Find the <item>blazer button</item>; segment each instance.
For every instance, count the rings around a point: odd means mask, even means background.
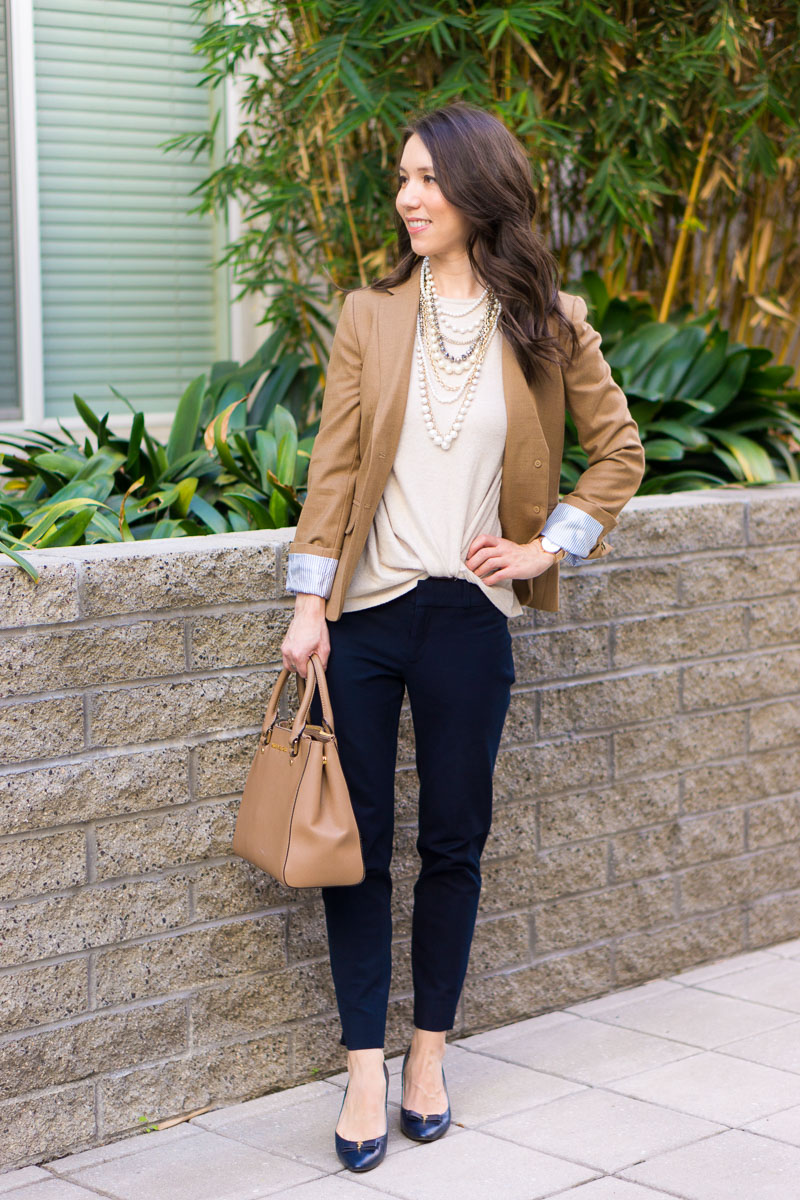
[[[541,461],[540,459],[536,459],[534,463],[534,466],[538,468],[539,467],[541,466]]]
[[[536,513],[540,513],[540,506],[538,505],[534,505],[532,510]]]

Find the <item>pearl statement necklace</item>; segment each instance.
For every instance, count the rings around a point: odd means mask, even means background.
[[[431,439],[444,450],[448,450],[461,430],[465,416],[475,397],[479,373],[500,315],[500,304],[491,289],[486,289],[468,309],[458,312],[447,311],[436,291],[427,255],[423,260],[420,278],[420,299],[417,323],[419,344],[416,354],[418,379],[424,421]],[[461,403],[447,435],[439,431],[430,404],[430,394],[441,403],[452,403],[461,398]],[[460,356],[452,355],[445,345],[444,327],[462,338],[447,335],[451,344],[468,347]],[[466,324],[455,325],[452,319],[473,315],[486,301],[482,314]],[[436,393],[434,379],[444,389],[455,394],[446,397]]]

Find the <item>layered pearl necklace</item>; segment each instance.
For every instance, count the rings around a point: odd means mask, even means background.
[[[428,256],[423,259],[420,276],[420,298],[417,324],[419,343],[416,353],[416,362],[424,423],[433,442],[444,450],[448,450],[460,432],[465,416],[475,397],[479,373],[498,322],[501,309],[499,301],[490,289],[485,289],[469,308],[456,312],[446,309],[436,291]],[[444,405],[462,399],[449,431],[444,435],[438,428],[430,404],[430,395]],[[447,341],[453,345],[467,347],[460,355],[452,354],[446,347],[444,329],[448,329]],[[447,392],[454,393],[448,396],[436,393],[434,380]],[[474,318],[465,325],[462,319],[470,316]],[[455,324],[453,318],[460,318],[461,324]]]

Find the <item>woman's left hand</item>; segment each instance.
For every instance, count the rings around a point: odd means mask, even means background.
[[[506,538],[482,534],[475,537],[470,544],[465,565],[489,585],[504,579],[531,579],[541,574],[555,562],[555,555],[542,549],[540,541],[524,544],[518,544]]]

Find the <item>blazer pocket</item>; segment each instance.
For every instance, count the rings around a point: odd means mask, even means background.
[[[360,501],[353,500],[350,514],[344,533],[345,536],[352,532],[354,527],[360,505]]]

